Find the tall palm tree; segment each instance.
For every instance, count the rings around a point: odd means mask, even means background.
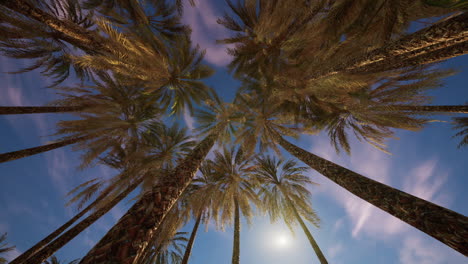
[[[361,56],[354,58],[349,61],[341,62],[330,68],[322,69],[314,67],[307,76],[308,80],[313,80],[333,75],[339,72],[352,73],[360,73],[379,72],[420,65],[432,63],[465,54],[467,51],[465,38],[463,36],[466,30],[468,14],[465,12],[461,14],[423,29],[392,42],[382,47]]]
[[[311,194],[308,188],[313,183],[308,176],[304,175],[308,168],[298,166],[297,162],[293,160],[276,159],[275,157],[268,156],[257,159],[257,167],[255,174],[261,184],[259,195],[261,197],[264,210],[268,212],[271,220],[276,221],[280,216],[291,229],[295,218],[300,225],[307,237],[321,264],[328,263],[328,262],[319,247],[303,220],[302,217],[316,226],[319,224],[319,219],[312,207],[310,202]]]
[[[83,110],[86,107],[82,106],[19,106],[21,107],[15,106],[0,106],[0,115],[22,114],[45,113],[58,113],[75,112]]]
[[[4,234],[0,235],[0,254],[2,254],[6,252],[14,250],[15,247],[14,246],[8,247],[8,244],[5,242],[7,234],[5,232]],[[6,264],[7,262],[6,258],[0,257],[0,264]]]
[[[200,141],[187,157],[180,161],[177,166],[153,186],[151,190],[146,192],[109,231],[82,260],[80,263],[104,263],[110,261],[139,261],[140,256],[147,246],[146,241],[151,238],[158,228],[165,216],[193,179],[200,165],[214,144],[218,139],[229,138],[230,122],[234,121],[235,115],[233,115],[230,104],[222,103],[216,95],[213,95],[213,100],[207,100],[208,108],[200,112],[198,117],[200,124],[199,130],[208,134],[204,139]],[[107,259],[98,258],[103,255],[107,257]],[[130,230],[139,230],[139,232],[134,232]]]
[[[321,174],[339,185],[355,195],[394,216],[431,236],[437,239],[443,243],[465,255],[468,255],[466,236],[468,232],[468,217],[425,200],[373,180],[306,151],[299,147],[292,144],[277,134],[275,134],[277,142],[287,151]],[[423,214],[419,212],[428,212]]]
[[[50,5],[44,1],[36,1],[35,7],[31,2],[22,0],[9,0],[5,1],[2,1],[2,15],[5,14],[10,13],[12,17],[22,14],[25,18],[34,20],[50,27],[50,29],[54,30],[59,37],[73,45],[81,48],[85,50],[94,50],[96,51],[105,50],[103,44],[102,37],[74,23],[75,22],[67,17],[64,19],[60,19],[57,12],[58,12],[66,6],[57,1],[52,1],[52,4]],[[5,7],[10,9],[6,11]],[[71,13],[72,17],[75,14]],[[79,6],[74,5],[75,8]]]
[[[0,163],[26,157],[68,145],[78,143],[75,148],[88,150],[83,156],[83,166],[87,165],[101,154],[118,143],[122,144],[131,141],[133,137],[138,137],[139,132],[149,122],[158,120],[162,110],[155,104],[156,98],[149,95],[143,95],[138,86],[129,86],[122,84],[118,76],[113,77],[105,73],[99,73],[99,80],[95,80],[95,85],[88,87],[79,87],[63,88],[63,99],[52,103],[59,105],[87,105],[86,109],[76,113],[81,119],[57,122],[58,130],[57,134],[64,135],[60,141],[42,146],[0,154]]]
[[[134,149],[130,146],[125,149],[121,149],[102,161],[106,164],[123,172],[109,181],[108,187],[103,189],[96,200],[65,224],[21,255],[11,263],[22,263],[27,259],[32,263],[39,263],[48,257],[96,221],[143,183],[143,191],[145,186],[154,182],[169,167],[174,166],[175,161],[183,158],[190,150],[194,143],[187,134],[186,129],[180,128],[177,124],[170,127],[162,126],[154,122],[143,134],[142,143],[138,148]],[[77,194],[70,202],[75,202],[81,199],[80,205],[84,204],[93,194],[99,191],[103,183],[99,182],[88,186],[85,190]],[[61,236],[52,241],[56,237],[62,233],[82,216],[91,210],[95,210],[89,216]],[[84,187],[84,184],[77,187]]]
[[[191,191],[187,193],[188,206],[194,216],[195,222],[191,232],[181,264],[188,264],[189,260],[200,224],[204,223],[206,226],[214,213],[215,208],[213,208],[214,199],[216,199],[216,195],[211,195],[213,187],[216,183],[216,179],[213,176],[213,169],[212,162],[207,160],[200,166],[198,177],[193,180]]]
[[[246,120],[244,127],[239,129],[240,139],[254,145],[259,141],[264,144],[278,144],[292,155],[302,161],[310,167],[355,195],[407,223],[433,237],[465,255],[468,253],[464,237],[467,233],[468,228],[468,218],[460,214],[386,185],[368,178],[334,163],[308,152],[284,139],[284,135],[296,136],[301,129],[297,124],[290,125],[294,118],[281,116],[283,114],[275,109],[275,104],[264,97],[262,104],[260,98],[256,98],[246,114],[250,120]],[[423,214],[418,212],[431,212]],[[257,105],[257,110],[252,106]],[[267,142],[270,138],[273,142]]]
[[[387,44],[392,36],[400,35],[409,25],[410,21],[426,17],[439,16],[450,13],[448,9],[420,8],[420,0],[396,6],[386,1],[371,1],[357,2],[349,0],[332,1],[317,1],[312,4],[308,1],[292,0],[290,1],[239,1],[237,5],[227,1],[236,17],[226,16],[218,21],[228,29],[234,31],[236,35],[221,42],[226,43],[233,43],[237,46],[229,51],[234,57],[231,68],[237,68],[237,73],[252,74],[263,68],[273,68],[281,64],[282,70],[278,77],[288,79],[292,72],[301,73],[302,79],[314,80],[333,75],[339,72],[360,73],[378,72],[430,63],[467,53],[465,33],[467,24],[466,12]],[[330,53],[336,55],[334,50],[345,51],[341,56],[330,57]],[[302,6],[293,11],[283,5]],[[371,48],[369,53],[367,43],[377,41]],[[333,45],[326,44],[331,41]],[[367,29],[372,25],[372,30]],[[343,61],[343,57],[349,58]]]
[[[222,152],[214,151],[214,158],[211,163],[212,171],[210,175],[214,178],[214,182],[210,188],[206,193],[212,197],[213,201],[213,218],[217,219],[218,226],[224,227],[226,223],[234,223],[234,232],[232,260],[232,264],[239,264],[240,260],[240,219],[243,215],[249,222],[253,215],[253,210],[252,205],[259,206],[260,201],[256,193],[256,189],[258,184],[253,175],[255,167],[252,161],[255,156],[246,153],[240,148],[231,147],[229,150],[225,145]]]
[[[68,56],[79,53],[78,49],[87,53],[104,52],[104,43],[96,32],[89,29],[93,26],[92,12],[84,13],[78,2],[70,0],[66,1],[35,1],[33,8],[30,1],[3,1],[0,5],[0,16],[2,20],[0,27],[0,47],[2,54],[9,57],[21,59],[35,59],[31,65],[13,73],[19,73],[41,68],[44,75],[55,79],[51,86],[56,86],[69,76],[72,68],[79,79],[86,79],[90,73],[87,69],[74,65]]]

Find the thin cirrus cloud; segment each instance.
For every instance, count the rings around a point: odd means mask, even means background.
[[[370,178],[388,185],[393,186],[398,182],[403,182],[402,190],[418,197],[446,206],[451,202],[451,196],[443,188],[449,173],[444,173],[440,174],[441,169],[437,167],[437,161],[433,159],[418,162],[416,167],[407,174],[403,179],[399,179],[393,169],[395,167],[391,160],[391,156],[377,150],[367,145],[363,145],[353,144],[353,154],[350,158],[345,159],[343,154],[339,156],[335,154],[327,139],[322,139],[312,148],[312,152]],[[322,188],[316,188],[320,194],[328,195],[344,208],[348,216],[352,221],[352,227],[351,236],[356,237],[363,233],[378,239],[388,238],[388,235],[396,235],[401,233],[406,229],[410,227],[398,219],[368,203],[347,191],[329,180],[317,178]]]
[[[220,15],[209,0],[197,0],[195,8],[188,4],[184,4],[184,9],[183,22],[191,27],[192,31],[191,39],[196,44],[200,45],[201,48],[206,50],[205,60],[217,66],[225,66],[230,62],[231,57],[226,51],[227,45],[216,44],[216,40],[226,38],[228,35],[228,31],[221,25],[217,24],[216,20]]]
[[[399,260],[401,264],[417,263],[430,264],[457,263],[458,257],[453,255],[450,248],[437,241],[428,240],[426,235],[387,213],[360,199],[329,180],[316,177],[321,186],[315,190],[321,195],[325,195],[334,200],[345,210],[347,218],[351,220],[350,224],[352,237],[356,239],[365,234],[367,238],[385,241],[399,241],[395,247],[399,249]],[[397,175],[394,170],[396,166],[391,162],[391,157],[368,146],[354,144],[353,155],[345,160],[344,155],[338,156],[329,144],[327,139],[320,136],[321,140],[316,140],[311,152],[319,155],[327,159],[364,175],[368,177],[391,186],[396,186],[398,182],[403,182],[401,189],[408,193],[443,206],[448,207],[454,199],[444,187],[449,174],[438,162],[436,158],[432,158],[416,162],[414,167],[404,177]],[[332,230],[339,231],[342,224],[338,220]],[[330,248],[328,252],[335,256],[339,254],[334,248]]]

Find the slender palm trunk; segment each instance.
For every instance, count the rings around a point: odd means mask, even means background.
[[[306,151],[299,147],[287,141],[279,135],[273,135],[280,145],[291,154],[296,157],[315,170],[355,195],[394,216],[433,237],[463,254],[468,257],[468,217],[414,196],[376,181],[368,178]]]
[[[283,191],[283,194],[286,198],[289,205],[293,210],[295,216],[297,220],[302,228],[308,239],[320,262],[322,264],[328,264],[328,262],[325,257],[317,243],[310,232],[308,228],[302,219],[296,208],[287,195]]]
[[[22,263],[29,264],[38,264],[42,263],[59,249],[61,248],[83,231],[105,214],[126,197],[142,183],[143,177],[133,183],[117,196],[108,203],[103,206],[98,210],[91,214],[75,226],[56,239],[38,252],[30,257],[27,261]]]
[[[191,235],[187,244],[186,248],[181,264],[188,264],[188,261],[190,257],[193,246],[197,232],[200,222],[201,222],[202,214],[203,211],[201,210],[198,215],[194,226],[192,230]]]
[[[5,0],[1,1],[1,5],[5,6],[13,11],[35,20],[48,26],[52,29],[55,30],[59,38],[69,43],[86,51],[95,52],[100,52],[109,51],[104,42],[102,37],[78,25],[66,20],[61,20],[54,16],[32,5],[28,2],[23,0]]]
[[[110,186],[104,190],[95,200],[95,201],[90,204],[84,209],[74,216],[74,217],[58,228],[53,232],[22,254],[8,264],[18,264],[22,263],[29,258],[29,257],[37,252],[47,245],[50,242],[62,233],[69,227],[73,224],[93,208],[115,188],[112,186]]]
[[[317,79],[332,75],[339,72],[362,73],[370,71],[378,71],[395,69],[417,65],[431,63],[464,54],[468,51],[467,47],[468,35],[468,11],[461,14],[418,31],[371,52],[365,55],[352,60],[343,62],[330,69],[326,69],[313,72],[311,75],[307,76],[309,80]]]
[[[239,204],[237,198],[235,198],[234,201],[234,214],[234,234],[233,247],[232,264],[239,264],[240,262],[240,211]]]
[[[439,62],[444,60],[463,55],[468,53],[468,41],[467,41],[438,49],[430,49],[433,47],[428,47],[411,53],[387,58],[387,59],[363,66],[356,67],[346,70],[346,72],[355,74],[364,73],[374,73],[410,67]]]
[[[16,107],[0,106],[0,115],[24,114],[45,113],[58,113],[73,112],[77,112],[82,110],[86,107],[82,106],[40,106],[28,107],[30,106],[24,107]]]
[[[88,135],[88,136],[77,137],[49,144],[31,148],[5,153],[1,153],[0,156],[0,163],[6,162],[26,157],[45,152],[62,147],[69,145],[92,138],[93,136]]]
[[[165,216],[180,196],[184,189],[189,185],[200,165],[214,144],[218,136],[218,132],[214,132],[201,141],[183,161],[166,177],[149,191],[143,195],[141,199],[133,205],[121,219],[108,232],[88,253],[80,262],[82,264],[124,263],[138,263],[144,250],[148,245],[148,240],[157,229]]]
[[[392,105],[387,107],[390,110],[407,111],[416,112],[422,112],[443,113],[468,113],[468,105]]]

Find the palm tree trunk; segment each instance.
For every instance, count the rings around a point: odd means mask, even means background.
[[[73,112],[77,112],[82,110],[86,107],[82,106],[40,106],[28,107],[30,106],[24,107],[18,107],[0,106],[0,115],[24,114],[43,113],[58,113]]]
[[[188,156],[183,160],[179,164],[171,173],[149,191],[143,195],[141,199],[132,206],[126,213],[80,262],[82,264],[125,263],[137,263],[148,244],[148,240],[157,229],[165,216],[180,196],[184,189],[189,185],[200,165],[214,144],[218,136],[219,132],[214,132],[208,136],[196,146]]]
[[[442,113],[468,113],[468,105],[391,105],[387,108],[392,111],[396,110],[399,111],[423,112]]]
[[[22,263],[29,264],[38,264],[42,263],[59,249],[61,248],[83,231],[105,214],[108,212],[121,201],[140,185],[144,178],[144,176],[133,183],[117,196],[108,203],[98,210],[91,214],[75,226],[56,239],[38,252],[30,257],[27,261]]]
[[[297,220],[300,224],[309,241],[319,260],[321,264],[328,264],[328,262],[322,252],[317,243],[310,232],[308,228],[300,216],[296,208],[287,195],[283,192],[286,198],[289,205],[293,210],[295,216]]]
[[[392,57],[367,65],[353,68],[346,70],[347,73],[351,73],[355,74],[362,73],[374,73],[410,67],[439,62],[448,59],[466,54],[468,51],[468,41],[467,41],[450,46],[447,46],[440,49],[431,49],[432,47],[428,47],[408,54],[404,54],[399,56]]]
[[[371,179],[347,169],[327,160],[308,152],[284,139],[279,134],[274,135],[277,142],[287,151],[321,174],[339,185],[355,195],[392,215],[446,244],[466,256],[468,255],[468,217],[414,196]]]
[[[93,208],[115,188],[112,186],[110,186],[104,190],[95,200],[95,201],[90,204],[84,209],[74,216],[74,217],[58,228],[53,232],[22,254],[8,264],[18,264],[22,263],[29,258],[29,257],[37,252],[47,245],[50,242],[62,233],[69,227]]]
[[[191,235],[187,244],[186,248],[181,264],[188,264],[188,261],[190,257],[193,246],[197,232],[199,225],[201,221],[202,214],[202,210],[201,210],[197,217],[195,224],[191,233]]]
[[[35,20],[48,26],[58,33],[59,38],[69,43],[86,51],[95,52],[101,52],[108,51],[108,48],[104,44],[103,38],[98,35],[91,32],[80,26],[65,20],[61,20],[50,14],[38,8],[23,0],[3,0],[0,4],[13,11]]]
[[[233,247],[232,264],[239,264],[240,262],[240,211],[239,204],[237,198],[235,198],[234,201],[234,214],[234,234]]]
[[[45,152],[62,147],[69,145],[92,138],[94,136],[88,135],[87,136],[77,137],[49,144],[31,148],[5,153],[1,153],[0,156],[0,163],[6,162],[26,157]]]
[[[468,11],[461,14],[418,31],[362,56],[350,61],[346,61],[331,68],[322,71],[318,70],[307,76],[309,80],[317,79],[333,75],[339,72],[364,73],[370,70],[377,71],[396,69],[416,65],[431,63],[464,54],[468,51],[466,45],[467,41],[468,17]]]

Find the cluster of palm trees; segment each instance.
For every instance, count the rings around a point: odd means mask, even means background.
[[[319,221],[311,206],[308,185],[312,183],[297,161],[257,155],[270,149],[279,154],[280,147],[308,166],[355,195],[435,238],[463,254],[468,255],[468,217],[368,178],[298,147],[285,138],[326,131],[333,146],[350,154],[349,133],[385,152],[385,141],[393,136],[396,129],[419,130],[432,120],[430,115],[468,113],[468,105],[431,105],[427,91],[442,86],[442,79],[456,72],[433,67],[434,63],[468,53],[468,15],[462,2],[436,6],[432,1],[418,1],[286,0],[226,1],[231,11],[217,21],[234,34],[218,43],[232,44],[230,70],[242,83],[233,102],[225,102],[202,80],[213,74],[213,69],[203,63],[204,52],[190,42],[190,27],[181,24],[182,1],[90,0],[5,0],[0,3],[0,52],[6,56],[33,61],[32,65],[19,72],[40,69],[43,75],[49,77],[61,98],[47,106],[27,107],[0,106],[0,114],[69,113],[77,118],[57,122],[56,143],[0,154],[0,162],[10,161],[70,145],[83,152],[81,168],[101,163],[116,170],[116,175],[110,179],[95,178],[76,187],[70,202],[82,206],[97,197],[69,221],[11,262],[15,264],[43,262],[135,190],[140,190],[137,201],[79,263],[188,263],[199,224],[213,220],[221,229],[227,224],[234,224],[233,264],[240,261],[240,216],[251,219],[255,207],[270,216],[273,221],[282,218],[288,226],[299,222],[321,263],[328,263],[304,221],[317,225]],[[196,116],[196,129],[190,137],[177,118],[185,112]],[[468,142],[467,117],[453,118],[463,147]],[[437,21],[414,33],[406,33],[411,22],[438,17]],[[189,239],[177,231],[193,217],[195,225]],[[81,78],[81,84],[71,87],[57,86],[65,80],[74,77]],[[221,147],[212,160],[205,159],[216,143]]]

